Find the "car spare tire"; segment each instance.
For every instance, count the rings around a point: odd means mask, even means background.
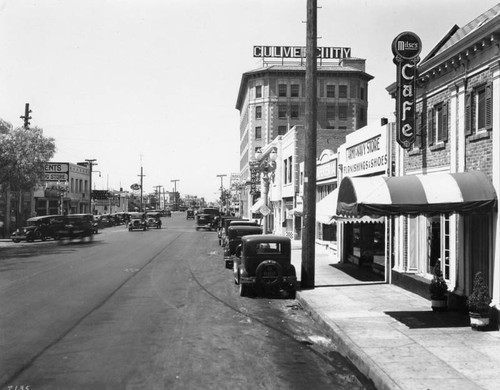
[[[271,260],[267,260],[260,263],[256,269],[256,273],[257,283],[262,285],[271,287],[272,286],[280,285],[282,282],[283,271],[281,265],[275,261]]]

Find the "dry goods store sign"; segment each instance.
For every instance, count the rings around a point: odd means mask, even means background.
[[[345,164],[343,166],[343,175],[352,177],[383,172],[387,170],[388,162],[386,132],[382,132],[373,137],[346,148]]]
[[[415,94],[417,71],[417,65],[422,46],[420,38],[415,34],[411,32],[402,32],[392,41],[392,49],[394,56],[394,62],[397,67],[397,141],[404,149],[409,149],[415,141],[416,134],[415,121],[416,112],[415,103],[416,98]]]

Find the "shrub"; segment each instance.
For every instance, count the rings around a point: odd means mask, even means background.
[[[431,299],[437,300],[446,298],[446,294],[448,291],[448,287],[443,277],[442,273],[440,269],[439,262],[433,267],[433,278],[430,283],[429,288]]]
[[[467,298],[467,305],[470,312],[479,313],[489,313],[489,305],[491,301],[487,284],[484,280],[482,272],[477,272],[474,278],[473,289],[471,294]]]

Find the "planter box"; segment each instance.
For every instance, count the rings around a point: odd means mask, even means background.
[[[447,300],[446,298],[444,299],[431,299],[431,306],[433,311],[440,312],[447,311]]]
[[[474,330],[485,330],[489,325],[490,321],[489,314],[487,313],[477,313],[469,312],[471,328]]]

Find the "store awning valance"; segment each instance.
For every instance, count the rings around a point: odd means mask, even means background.
[[[261,207],[265,205],[265,203],[264,199],[260,198],[250,207],[250,212],[253,213],[258,213]]]
[[[323,224],[332,224],[338,221],[349,222],[356,223],[354,222],[369,223],[379,223],[384,222],[384,218],[372,218],[368,216],[356,217],[347,217],[349,216],[342,217],[337,214],[337,208],[339,189],[337,188],[327,195],[316,204],[316,221]]]
[[[490,179],[482,172],[476,171],[461,173],[444,173],[421,175],[412,175],[393,177],[384,177],[380,176],[355,178],[347,177],[340,183],[336,214],[348,216],[379,215],[379,216],[451,213],[459,213],[463,214],[487,212],[496,204],[496,194]]]
[[[303,204],[298,204],[296,207],[291,210],[291,214],[295,216],[299,217],[303,215]]]

